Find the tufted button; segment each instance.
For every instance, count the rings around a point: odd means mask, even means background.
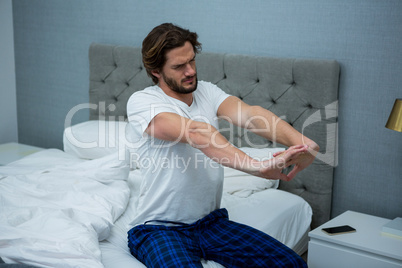
[[[103,83],[105,83],[105,80],[103,79],[100,81]]]
[[[127,82],[125,83],[128,88],[130,86],[129,82]]]
[[[273,104],[276,104],[276,101],[273,99],[271,100]]]
[[[260,81],[257,77],[256,83],[259,83]]]
[[[314,107],[310,104],[309,104],[306,106],[310,109],[312,109]]]
[[[114,104],[110,104],[107,109],[112,112],[116,110],[116,105]]]

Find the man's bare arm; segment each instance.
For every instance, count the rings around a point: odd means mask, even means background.
[[[233,96],[230,96],[221,104],[218,110],[218,116],[236,125],[249,130],[271,141],[274,141],[289,147],[298,144],[306,144],[312,147],[318,146],[311,140],[303,135],[283,120],[270,111],[259,106],[251,106],[245,103],[238,98]]]

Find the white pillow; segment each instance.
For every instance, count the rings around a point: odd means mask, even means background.
[[[226,167],[224,167],[224,191],[232,195],[235,195],[241,197],[247,197],[254,193],[267,189],[272,188],[277,189],[279,186],[279,180],[272,180],[266,179],[251,175],[247,173],[241,171]],[[240,149],[251,157],[259,161],[267,160],[272,158],[274,153],[277,152],[284,151],[284,148],[260,148],[243,147],[238,149]]]
[[[131,143],[129,141],[130,136],[129,133],[130,128],[128,122],[122,121],[89,120],[66,128],[63,135],[63,143],[64,151],[79,158],[90,159],[97,159],[114,153],[119,152],[119,157],[122,158],[129,156],[128,148]]]

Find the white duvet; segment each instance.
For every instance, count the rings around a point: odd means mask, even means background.
[[[111,228],[118,217],[125,211],[129,198],[129,189],[126,181],[130,170],[126,163],[117,159],[117,155],[112,155],[95,160],[86,161],[70,156],[60,150],[45,150],[4,167],[0,167],[0,256],[8,262],[23,263],[43,267],[103,267],[99,246],[99,242],[109,236]]]

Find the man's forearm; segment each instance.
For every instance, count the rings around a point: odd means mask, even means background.
[[[249,173],[255,174],[260,169],[261,165],[260,161],[255,160],[231,144],[217,129],[210,125],[202,122],[193,121],[189,124],[187,138],[189,144],[203,152],[206,156],[219,163],[225,166],[237,169]]]
[[[218,110],[218,116],[223,119],[237,126],[239,126],[257,134],[268,140],[282,144],[289,147],[296,145],[305,144],[317,151],[318,151],[318,145],[310,139],[304,136],[283,120],[270,111],[259,106],[251,106],[245,103],[238,98],[233,96],[230,96],[221,104]]]
[[[271,141],[279,143],[289,147],[300,144],[304,144],[309,146],[312,150],[318,151],[319,147],[316,143],[307,137],[303,135],[286,122],[278,117],[273,113],[259,106],[249,106],[246,115],[248,119],[246,124],[243,126],[252,132],[265,138]]]

